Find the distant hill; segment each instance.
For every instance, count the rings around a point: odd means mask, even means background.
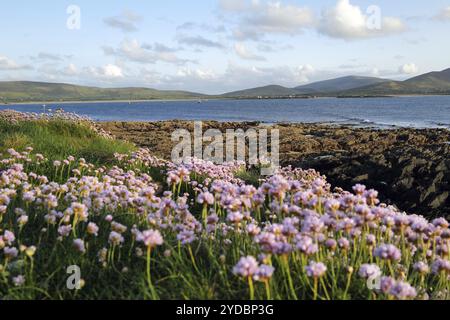
[[[390,81],[345,91],[340,93],[346,95],[364,95],[371,94],[369,95],[406,94],[450,94],[450,68],[439,72],[432,72],[417,76],[404,81]]]
[[[16,81],[12,82],[0,82],[0,103],[3,102],[58,101],[84,101],[107,100],[141,100],[164,99],[180,99],[201,98],[205,95],[184,91],[167,91],[145,88],[104,88],[81,86],[59,83],[30,82],[28,81]]]
[[[295,89],[287,88],[282,86],[276,85],[271,85],[249,89],[232,92],[221,95],[224,97],[240,98],[257,97],[270,97],[285,96],[296,95],[299,93]]]
[[[410,79],[403,82],[404,84],[413,88],[418,91],[429,92],[450,91],[450,68],[447,69],[440,72],[432,72],[415,77]]]
[[[281,97],[294,96],[317,95],[322,95],[330,93],[334,93],[380,83],[387,82],[389,80],[372,77],[352,76],[344,77],[317,82],[293,88],[289,88],[277,85],[271,85],[243,90],[227,93],[222,96],[227,97],[242,98],[257,97]]]
[[[450,68],[439,72],[431,72],[403,81],[396,81],[371,77],[349,76],[317,82],[292,88],[275,85],[271,85],[232,92],[217,96],[207,95],[185,91],[170,91],[145,88],[104,88],[72,85],[68,84],[21,81],[11,82],[0,82],[0,103],[5,102],[73,101],[132,100],[177,99],[229,98],[277,98],[323,96],[338,96],[342,97],[351,96],[377,96],[411,94],[450,94]]]
[[[297,88],[293,88],[300,93],[310,94],[313,93],[330,93],[353,89],[386,82],[390,80],[373,77],[353,76],[347,76],[334,79],[327,80],[296,87]]]

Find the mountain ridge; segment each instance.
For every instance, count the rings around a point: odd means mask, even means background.
[[[315,82],[291,88],[278,85],[270,85],[230,92],[219,95],[210,95],[193,92],[177,90],[160,90],[142,87],[103,88],[92,86],[85,86],[63,83],[58,83],[31,81],[0,81],[0,103],[57,101],[61,102],[68,101],[115,101],[122,100],[129,101],[162,99],[160,100],[177,99],[240,98],[246,99],[253,98],[304,98],[318,96],[354,97],[419,94],[450,94],[450,68],[440,71],[435,71],[416,76],[403,81],[398,81],[374,77],[354,76],[347,76]]]
[[[357,76],[347,76],[320,81],[292,88],[281,87],[282,89],[277,92],[272,92],[277,86],[272,85],[254,88],[227,93],[223,96],[230,97],[240,98],[261,97],[271,97],[275,96],[280,97],[293,96],[297,97],[314,96],[379,96],[409,94],[450,94],[450,68],[440,71],[435,71],[424,74],[402,81],[398,81],[387,79],[373,77]],[[263,88],[271,88],[271,94],[264,94]]]
[[[347,91],[346,94],[358,94],[369,93],[377,95],[378,94],[393,94],[391,95],[400,94],[450,94],[450,68],[438,72],[436,71],[431,72],[416,76],[403,81],[391,81],[364,87],[362,87]]]

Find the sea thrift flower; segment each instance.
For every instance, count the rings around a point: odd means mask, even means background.
[[[442,218],[437,218],[432,221],[432,224],[437,227],[444,228],[442,229],[447,229],[449,227],[449,223],[446,219]]]
[[[179,241],[184,245],[189,244],[196,240],[195,233],[191,230],[182,230],[177,236],[177,240]]]
[[[72,229],[72,226],[70,225],[63,225],[58,228],[58,233],[63,237],[67,237],[70,233]]]
[[[4,254],[6,259],[12,259],[18,256],[18,252],[17,248],[13,247],[6,247],[2,250],[4,250]]]
[[[374,246],[376,243],[376,239],[375,235],[371,234],[367,234],[369,235],[366,235],[366,244],[369,246]]]
[[[124,239],[122,235],[121,234],[114,231],[112,231],[109,236],[109,238],[108,240],[110,244],[115,245],[121,245],[124,241]]]
[[[438,259],[434,261],[431,268],[433,273],[434,274],[438,275],[442,273],[449,274],[450,274],[450,261],[439,258]]]
[[[4,242],[8,245],[12,245],[16,239],[14,233],[8,230],[5,230],[3,236],[3,238]]]
[[[163,238],[158,230],[145,230],[147,231],[143,231],[141,235],[139,236],[137,240],[143,242],[147,247],[152,248],[159,246],[163,244]]]
[[[299,237],[296,243],[296,247],[303,253],[307,255],[312,255],[318,252],[318,245],[314,242],[312,238],[307,236],[303,236]]]
[[[248,256],[246,257],[242,257],[236,265],[234,266],[233,271],[234,274],[243,277],[251,277],[257,273],[258,271],[258,263],[256,259],[252,256]]]
[[[102,248],[102,250],[101,248],[97,254],[98,260],[101,264],[102,263],[106,262],[107,258],[108,249],[106,248]]]
[[[374,256],[375,256],[383,260],[398,261],[401,259],[401,253],[399,249],[393,245],[391,244],[383,244],[378,247],[374,249]]]
[[[28,222],[29,218],[27,215],[20,215],[22,216],[18,217],[17,221],[18,225],[22,227]]]
[[[365,192],[366,188],[366,186],[359,184],[357,184],[352,188],[355,193],[355,194],[360,195],[361,195]]]
[[[272,276],[275,269],[272,266],[263,264],[259,266],[257,271],[253,276],[254,280],[264,282],[264,281],[268,281]]]
[[[394,284],[390,290],[390,295],[392,295],[396,298],[400,300],[412,299],[416,297],[417,295],[416,289],[411,286],[411,285],[407,283],[402,281],[398,281],[398,282]]]
[[[413,267],[414,270],[420,274],[425,274],[429,273],[430,270],[429,265],[422,261],[418,261],[420,262],[415,263]]]
[[[34,262],[33,274],[39,279],[41,262],[34,259],[37,247],[24,244],[39,243],[39,249],[59,241],[53,250],[62,262],[70,260],[66,246],[81,253],[87,253],[91,248],[109,246],[98,251],[99,269],[113,262],[120,271],[131,273],[132,261],[147,257],[147,278],[150,298],[159,298],[151,281],[150,270],[153,265],[151,250],[164,242],[165,238],[178,241],[187,247],[166,249],[157,259],[178,260],[202,273],[206,263],[196,265],[196,259],[204,260],[204,256],[196,256],[190,245],[195,241],[206,252],[211,250],[220,265],[227,265],[240,251],[252,253],[259,258],[242,257],[232,270],[237,276],[244,277],[250,289],[250,298],[254,296],[253,280],[264,284],[268,300],[271,289],[275,289],[279,298],[296,298],[302,279],[297,277],[304,270],[298,270],[304,260],[317,255],[317,262],[309,262],[303,275],[311,278],[309,287],[313,288],[315,300],[321,293],[323,298],[336,298],[336,288],[343,288],[338,297],[356,299],[367,298],[366,280],[353,281],[355,272],[358,278],[374,280],[379,286],[369,293],[372,298],[412,299],[417,294],[411,285],[403,281],[407,279],[420,286],[420,294],[426,292],[433,298],[445,297],[447,293],[445,287],[450,271],[450,233],[448,220],[441,218],[431,220],[415,215],[408,215],[391,206],[379,204],[377,192],[357,184],[351,193],[338,188],[332,191],[324,178],[314,171],[280,167],[276,175],[259,179],[259,187],[250,186],[234,174],[245,168],[238,162],[219,165],[193,158],[180,165],[154,158],[147,149],[141,149],[129,154],[115,154],[116,165],[95,166],[81,159],[77,162],[72,158],[51,163],[43,155],[36,157],[28,152],[13,151],[0,157],[0,240],[0,255],[8,266],[6,280],[12,287],[16,281],[12,277],[21,271],[29,273]],[[271,284],[269,280],[274,276],[273,264],[282,268],[284,276]],[[123,244],[128,235],[132,241],[125,251],[117,252],[115,247]],[[27,119],[48,121],[52,115],[43,116],[33,115]],[[378,264],[391,273],[391,277],[382,277]],[[328,272],[325,263],[342,273]],[[20,243],[11,230],[20,230]],[[171,190],[166,190],[162,183],[166,178]],[[360,263],[373,260],[374,255],[376,264]],[[336,278],[320,279],[333,274]],[[258,286],[258,297],[264,292]],[[154,230],[140,231],[145,226]],[[69,172],[75,168],[76,178]],[[177,185],[185,194],[178,194]],[[190,174],[198,180],[190,181]],[[301,295],[309,298],[309,291]],[[158,174],[152,178],[154,168]],[[77,222],[86,222],[77,227]],[[98,228],[105,224],[111,227]],[[38,173],[30,172],[34,168]]]
[[[333,239],[328,239],[325,241],[325,245],[329,250],[334,251],[337,247],[337,241]]]
[[[346,250],[350,247],[350,243],[348,239],[346,238],[340,238],[338,241],[338,245],[340,249]]]
[[[99,228],[95,223],[91,222],[89,224],[88,222],[87,229],[87,233],[91,235],[97,236],[98,234]]]
[[[327,270],[327,267],[323,264],[324,263],[311,261],[309,265],[305,267],[306,272],[308,276],[309,277],[316,278],[316,279],[324,276]]]
[[[341,204],[338,200],[334,199],[329,199],[331,200],[327,200],[325,204],[325,207],[327,211],[336,212],[338,210],[339,210]]]
[[[389,294],[392,287],[396,284],[396,280],[391,277],[387,277],[385,276],[380,279],[380,291],[385,294]]]
[[[74,214],[76,218],[80,221],[86,221],[86,220],[88,216],[88,212],[87,207],[83,204],[75,202],[76,203],[72,203],[70,208],[70,212]]]
[[[204,204],[213,205],[215,200],[214,197],[215,196],[208,192],[202,192],[204,193],[200,193],[197,198],[197,202],[200,204]]]
[[[73,241],[73,245],[77,252],[78,251],[80,253],[85,253],[86,251],[85,245],[83,240],[81,239],[76,239]]]
[[[379,267],[377,265],[373,264],[362,264],[359,270],[359,276],[366,279],[376,277],[380,275],[381,275],[381,271]]]
[[[12,283],[13,281],[14,286],[18,287],[24,285],[25,283],[25,277],[23,275],[19,275],[17,276],[12,278]]]
[[[248,234],[253,237],[257,235],[261,232],[261,228],[259,228],[256,224],[252,223],[248,225],[247,225],[246,229]]]
[[[244,217],[245,216],[241,213],[237,211],[233,211],[227,214],[227,220],[231,222],[236,224],[242,221]]]
[[[111,226],[112,230],[121,234],[125,233],[127,229],[127,227],[121,224],[114,221],[111,224]]]

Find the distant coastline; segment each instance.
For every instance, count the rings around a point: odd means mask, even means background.
[[[348,76],[315,82],[291,88],[274,84],[219,94],[208,94],[179,90],[161,90],[143,87],[130,87],[108,88],[94,87],[62,83],[23,81],[0,81],[0,103],[6,104],[19,103],[59,103],[110,102],[173,101],[215,99],[308,99],[320,97],[353,98],[384,98],[393,96],[450,95],[450,68],[440,71],[423,74],[403,81],[398,81],[380,78],[359,76]]]
[[[230,100],[226,98],[210,98],[206,99],[184,98],[178,99],[153,99],[131,100],[83,100],[63,101],[59,101],[55,100],[51,101],[37,101],[15,102],[10,102],[6,103],[4,102],[0,102],[0,105],[4,106],[11,105],[34,105],[39,104],[43,105],[50,104],[58,104],[62,105],[67,104],[78,104],[101,103],[124,103],[129,104],[127,103],[152,102],[166,102],[183,101],[187,101],[212,100]]]
[[[343,96],[329,95],[305,97],[265,97],[261,98],[255,97],[232,97],[210,96],[206,98],[187,98],[149,99],[129,100],[121,99],[115,100],[111,99],[105,100],[70,100],[64,101],[54,100],[42,101],[38,100],[34,101],[23,101],[19,102],[13,101],[8,102],[0,101],[0,106],[15,105],[37,105],[58,104],[62,105],[67,104],[78,104],[101,103],[122,103],[129,104],[147,102],[181,102],[185,101],[188,102],[197,101],[201,102],[211,100],[280,100],[313,99],[366,99],[389,98],[416,97],[448,96],[449,94],[435,94],[403,94],[381,95]]]

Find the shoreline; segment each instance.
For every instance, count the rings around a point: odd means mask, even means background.
[[[315,122],[287,122],[283,121],[277,122],[253,121],[249,120],[244,120],[240,121],[232,120],[190,119],[168,119],[166,120],[95,120],[93,121],[99,124],[112,123],[128,123],[132,124],[153,123],[187,123],[202,122],[209,123],[214,122],[220,124],[224,124],[231,123],[244,125],[249,124],[255,124],[259,126],[273,127],[274,126],[327,126],[331,128],[340,128],[378,130],[399,130],[403,129],[420,130],[443,130],[450,131],[450,126],[444,124],[433,126],[406,126],[391,124],[377,124],[372,122],[366,123],[363,122],[359,123],[354,123],[341,121]]]
[[[398,95],[394,94],[392,95],[360,96],[348,96],[343,97],[335,96],[318,96],[305,98],[305,97],[292,98],[286,97],[278,97],[264,98],[260,99],[256,97],[231,97],[209,96],[194,98],[166,99],[134,100],[92,100],[56,101],[52,100],[48,101],[38,101],[16,102],[0,102],[0,106],[15,105],[27,105],[50,104],[78,104],[101,103],[128,103],[131,101],[131,103],[154,102],[175,102],[207,100],[283,100],[293,100],[316,99],[375,99],[380,98],[425,97],[433,97],[448,96],[448,94],[400,94]]]

